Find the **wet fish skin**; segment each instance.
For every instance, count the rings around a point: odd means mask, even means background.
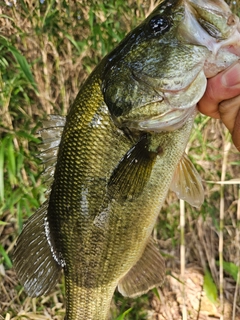
[[[219,39],[224,42],[234,33],[231,26],[219,23],[219,19],[227,20],[231,14],[221,1],[183,0],[173,0],[162,2],[146,20],[126,37],[113,52],[106,56],[84,83],[65,120],[51,117],[42,134],[46,149],[41,156],[44,161],[52,163],[45,176],[51,180],[54,158],[50,152],[58,150],[56,167],[49,199],[29,220],[19,238],[13,256],[16,271],[28,294],[32,296],[47,294],[53,289],[63,267],[66,287],[66,320],[77,320],[86,319],[103,320],[107,319],[112,296],[116,287],[125,296],[137,296],[162,283],[164,278],[164,261],[151,238],[151,233],[163,202],[170,187],[182,198],[198,207],[203,200],[203,191],[200,178],[184,153],[194,121],[196,104],[203,94],[206,86],[206,61],[212,60],[216,71],[226,67],[239,58],[225,50],[220,57],[216,54],[220,48]],[[206,20],[204,32],[208,34],[208,27],[214,16],[212,5],[222,11],[210,32],[216,31],[217,43],[212,33],[210,42],[199,45],[200,39],[186,29],[186,25],[201,28],[194,13],[201,12],[201,21]],[[53,127],[63,135],[58,149],[59,138],[54,138]],[[211,49],[218,45],[214,58]],[[222,60],[228,60],[223,67]]]

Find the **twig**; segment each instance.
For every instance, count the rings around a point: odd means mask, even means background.
[[[220,184],[220,220],[219,241],[219,276],[220,306],[220,311],[221,315],[220,319],[223,320],[224,318],[224,306],[223,285],[223,279],[224,281],[223,272],[223,239],[224,219],[224,184]],[[226,142],[224,145],[223,157],[222,168],[221,177],[221,181],[225,181],[226,172],[228,155],[231,146],[231,142]]]
[[[238,263],[238,272],[237,279],[234,296],[233,307],[232,316],[232,320],[235,320],[236,318],[236,313],[237,299],[239,287],[240,279],[240,266]],[[237,223],[236,238],[238,244],[240,241],[240,184],[239,187],[238,195],[237,210]],[[240,249],[238,249],[237,252],[237,260],[239,264],[240,258]]]
[[[183,300],[182,307],[182,320],[187,320],[186,300],[185,289],[185,229],[184,231],[185,225],[185,202],[182,200],[180,200],[180,238],[181,236],[180,253],[181,275],[182,284],[181,287],[181,291]]]

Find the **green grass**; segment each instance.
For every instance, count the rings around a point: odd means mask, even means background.
[[[100,60],[153,8],[155,1],[134,1],[112,0],[100,2],[83,0],[78,2],[46,0],[42,3],[31,1],[18,1],[16,6],[6,6],[6,2],[0,1],[0,181],[0,313],[3,319],[62,319],[64,312],[63,283],[58,284],[55,292],[48,297],[33,299],[28,298],[19,284],[12,269],[11,254],[17,236],[20,232],[26,219],[37,209],[44,199],[44,188],[40,175],[42,168],[36,156],[38,143],[37,132],[40,127],[39,120],[53,113],[66,114],[69,106],[73,101],[82,83]],[[221,191],[219,185],[207,181],[220,181],[222,173],[223,146],[229,139],[229,135],[223,126],[216,121],[199,115],[196,119],[192,137],[189,143],[189,153],[204,181],[206,200],[199,211],[187,205],[185,210],[186,222],[185,230],[186,256],[186,267],[194,265],[203,270],[210,270],[205,275],[205,283],[207,294],[214,292],[214,296],[219,293],[219,259],[218,250],[220,223],[220,205]],[[179,217],[179,203],[174,194],[170,193],[160,214],[154,233],[167,260],[167,269],[174,277],[169,276],[164,287],[136,299],[126,299],[116,292],[113,303],[112,312],[113,319],[124,315],[126,320],[143,320],[162,312],[163,299],[168,296],[170,303],[180,289],[176,286],[172,289],[172,281],[179,278],[179,252],[180,240]],[[239,250],[235,240],[239,235],[239,219],[237,213],[239,193],[237,185],[231,184],[224,187],[224,196],[225,212],[223,233],[225,245],[223,249],[223,263],[225,282],[230,285],[224,288],[230,304],[234,307],[234,290],[237,279]],[[226,179],[239,177],[239,154],[233,146],[227,155]],[[239,305],[239,294],[237,300]]]

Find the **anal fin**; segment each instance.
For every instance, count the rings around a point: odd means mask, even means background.
[[[138,296],[147,292],[151,289],[162,284],[164,280],[165,276],[165,263],[163,258],[156,247],[152,238],[151,238],[148,243],[142,256],[123,278],[119,281],[118,288],[119,291],[123,296],[134,297]]]
[[[31,216],[24,227],[22,232],[19,237],[13,253],[13,262],[18,278],[24,286],[24,288],[28,295],[34,297],[49,294],[58,281],[61,274],[62,266],[57,262],[56,255],[54,258],[53,249],[50,245],[49,240],[49,236],[46,231],[45,225],[47,214],[48,202],[46,201],[33,216]]]

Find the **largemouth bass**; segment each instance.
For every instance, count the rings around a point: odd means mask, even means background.
[[[125,296],[135,297],[163,283],[165,271],[164,261],[153,241],[151,234],[160,209],[170,188],[176,192],[179,198],[184,199],[194,206],[200,206],[203,200],[203,190],[200,177],[184,152],[193,125],[197,103],[204,94],[208,77],[213,76],[239,59],[239,21],[223,0],[165,0],[108,55],[98,65],[81,88],[66,118],[51,116],[42,131],[43,149],[40,156],[46,165],[45,176],[51,186],[47,200],[26,224],[17,242],[13,257],[16,272],[29,296],[46,295],[55,287],[63,268],[65,278],[66,296],[66,320],[107,320],[111,300],[116,287]]]

